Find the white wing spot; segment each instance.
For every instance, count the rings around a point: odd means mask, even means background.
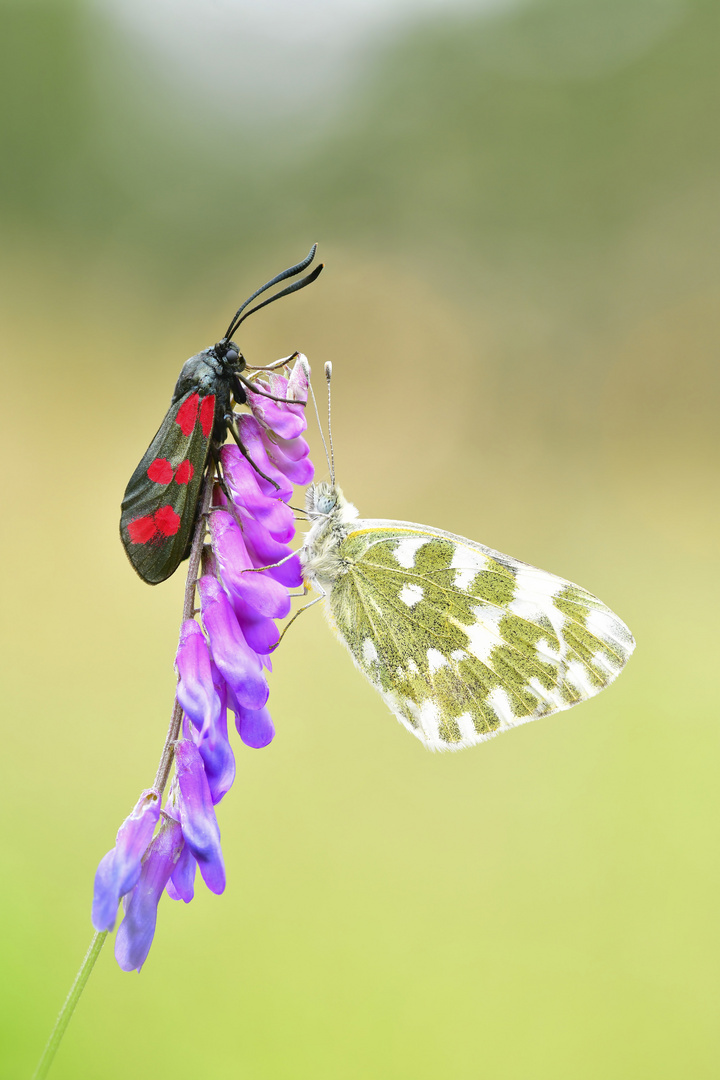
[[[404,604],[411,608],[416,604],[423,599],[424,593],[422,586],[414,584],[405,584],[400,591],[399,598]]]
[[[467,650],[484,663],[488,661],[492,651],[498,644],[502,644],[502,638],[498,628],[500,622],[505,614],[504,609],[488,605],[476,607],[473,611],[477,621],[469,626],[465,625],[461,627],[469,638]]]
[[[446,656],[438,650],[430,647],[427,652],[428,667],[431,675],[445,666],[448,666],[449,662]]]
[[[564,588],[567,582],[555,575],[530,567],[522,567],[517,570],[516,577],[516,597],[526,593],[536,598],[543,597],[553,597]]]
[[[599,688],[592,683],[583,664],[578,661],[572,661],[567,665],[566,680],[580,692],[584,697],[588,697],[592,696],[598,692]]]
[[[406,569],[412,569],[415,564],[415,556],[420,547],[424,546],[429,541],[424,537],[409,536],[398,541],[395,550],[395,557],[399,565]]]
[[[454,586],[465,592],[478,573],[487,568],[488,562],[487,556],[458,544],[454,550],[450,568],[455,569]]]
[[[548,689],[541,684],[538,678],[534,677],[529,681],[529,688],[538,698],[541,702],[545,702],[555,710],[561,710],[567,707],[563,699],[561,692],[556,688]]]
[[[410,658],[407,661],[407,669],[409,674],[415,675],[419,675],[419,669],[417,664],[414,659]]]
[[[477,733],[470,713],[464,713],[455,718],[462,737],[468,744],[477,742]]]
[[[535,647],[536,651],[541,658],[557,663],[562,660],[562,652],[558,650],[553,649],[549,642],[544,637],[536,643]]]
[[[453,651],[450,655],[450,659],[456,662],[466,659],[468,654],[464,649],[458,649]]]
[[[608,655],[599,649],[592,657],[592,661],[600,670],[605,671],[613,678],[620,672],[622,665],[612,663]]]
[[[366,664],[371,665],[378,660],[378,653],[375,645],[371,638],[365,638],[362,644],[362,652],[363,658]]]
[[[430,699],[422,703],[418,711],[417,718],[424,733],[428,741],[434,742],[438,740],[439,734],[439,721],[440,711],[436,703]]]
[[[487,702],[492,708],[499,720],[502,726],[511,726],[518,722],[514,714],[506,691],[501,687],[495,687],[487,697]]]

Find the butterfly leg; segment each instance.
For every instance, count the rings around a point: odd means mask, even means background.
[[[278,640],[269,652],[274,652],[280,644],[288,629],[297,618],[301,614],[325,598],[327,592],[318,585],[316,586],[320,591],[320,595],[315,598],[307,604],[300,608],[292,617],[283,629]],[[306,595],[308,589],[307,584],[304,591]]]

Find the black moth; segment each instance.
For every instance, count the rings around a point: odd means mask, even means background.
[[[255,298],[281,281],[299,274],[312,263],[317,249],[315,244],[304,260],[279,274],[260,288],[240,306],[221,341],[186,360],[176,384],[170,407],[157,433],[130,479],[123,497],[120,528],[122,542],[133,567],[144,581],[152,585],[166,580],[189,554],[203,479],[207,468],[214,468],[217,449],[225,440],[229,429],[233,434],[232,406],[246,402],[244,386],[263,393],[242,375],[247,363],[232,338],[242,322],[260,308],[313,282],[324,268],[321,263],[311,273],[246,311]]]

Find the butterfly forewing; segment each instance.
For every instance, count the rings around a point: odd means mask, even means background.
[[[336,578],[327,601],[329,618],[359,666],[403,724],[432,749],[456,749],[485,740],[500,731],[571,706],[598,693],[616,677],[633,651],[635,641],[624,623],[598,599],[576,585],[466,539],[442,531],[403,522],[362,520],[354,522],[338,549],[345,571]]]
[[[121,537],[129,558],[140,576],[150,584],[160,583],[171,575],[185,556],[191,539],[195,518],[194,513],[210,448],[216,403],[215,395],[201,396],[195,391],[186,394],[171,407],[156,435],[128,483],[122,503]]]

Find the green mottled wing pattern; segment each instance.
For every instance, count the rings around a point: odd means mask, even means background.
[[[617,676],[634,649],[634,639],[625,624],[597,598],[574,584],[456,535],[410,523],[363,520],[353,522],[338,551],[343,570],[336,578],[325,604],[330,622],[356,662],[401,722],[431,749],[457,749],[483,741],[501,731],[569,707],[598,693]]]

